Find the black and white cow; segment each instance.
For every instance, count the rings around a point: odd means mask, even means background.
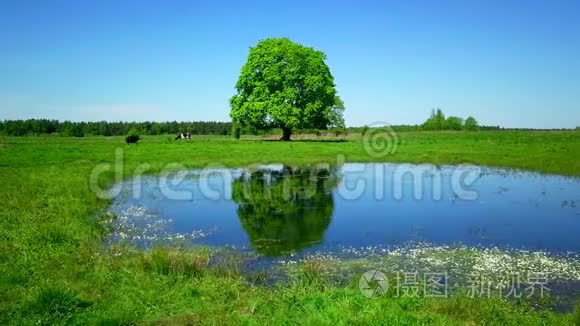
[[[182,140],[191,139],[191,137],[190,133],[181,133],[176,136],[175,140]]]

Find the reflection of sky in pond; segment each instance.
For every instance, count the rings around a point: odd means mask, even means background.
[[[243,169],[179,172],[166,177],[146,176],[122,183],[122,193],[113,201],[112,210],[118,214],[117,227],[149,227],[149,237],[193,238],[196,243],[212,245],[228,245],[240,248],[254,248],[266,254],[278,254],[293,250],[303,251],[332,250],[347,247],[380,246],[398,246],[411,241],[423,241],[437,245],[460,245],[540,250],[557,253],[570,251],[577,253],[580,248],[580,181],[576,178],[491,168],[462,169],[452,166],[393,164],[346,164],[341,167],[285,167],[278,165],[255,167],[249,172]],[[147,246],[147,238],[140,234],[134,243]],[[133,198],[133,187],[140,185],[139,198]],[[471,174],[478,175],[472,184],[468,178]],[[475,192],[477,199],[468,199]],[[182,182],[172,183],[182,176]]]

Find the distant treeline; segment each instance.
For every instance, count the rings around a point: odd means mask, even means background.
[[[499,126],[492,126],[480,125],[477,130],[482,131],[561,131],[580,130],[580,127],[576,127],[576,129],[564,128],[507,128]],[[390,128],[397,132],[416,131],[427,131],[433,129],[426,129],[421,125],[390,125]],[[366,128],[364,127],[347,127],[347,133],[361,133]],[[440,129],[443,130],[452,130],[450,129]]]
[[[109,122],[105,121],[95,122],[80,122],[62,121],[47,119],[30,119],[26,120],[10,120],[0,121],[0,134],[10,136],[18,136],[48,134],[57,134],[65,136],[69,136],[82,137],[86,135],[96,135],[111,136],[126,135],[132,128],[142,135],[175,134],[179,133],[186,132],[192,134],[203,134],[226,135],[230,134],[232,124],[228,122],[200,121],[182,122],[173,121],[171,122]]]
[[[199,121],[183,122],[174,121],[170,122],[80,122],[62,121],[47,119],[29,119],[27,120],[10,120],[0,121],[0,135],[11,136],[20,136],[50,134],[79,137],[94,135],[113,136],[127,135],[131,129],[140,135],[150,135],[173,134],[185,132],[195,135],[231,135],[232,122]],[[392,129],[397,132],[433,130],[470,130],[465,125],[465,121],[452,117],[446,118],[439,116],[437,110],[423,125],[390,125]],[[370,127],[363,126],[359,127],[350,127],[343,129],[321,130],[309,129],[299,130],[295,132],[312,134],[327,133],[342,134],[361,133]],[[479,130],[488,131],[495,130],[499,131],[530,130],[570,130],[565,128],[555,129],[505,128],[498,126],[480,126],[475,120],[475,126],[472,130]],[[279,130],[275,129],[269,130],[254,130],[250,128],[242,128],[241,133],[258,135],[279,134]]]

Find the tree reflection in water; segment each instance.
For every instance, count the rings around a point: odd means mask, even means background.
[[[271,256],[280,255],[295,250],[311,246],[321,242],[325,231],[329,225],[333,214],[333,198],[332,191],[339,183],[337,168],[326,165],[296,167],[283,166],[279,169],[271,168],[263,168],[246,172],[234,180],[232,185],[233,199],[238,205],[237,213],[243,228],[248,235],[252,246],[260,253]]]

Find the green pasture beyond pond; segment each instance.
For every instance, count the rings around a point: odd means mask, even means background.
[[[298,274],[285,283],[272,287],[249,285],[236,266],[236,259],[209,268],[210,252],[204,249],[184,251],[173,248],[160,248],[153,251],[115,251],[103,249],[102,242],[108,231],[99,220],[99,212],[108,206],[108,201],[99,200],[89,188],[89,174],[98,163],[114,163],[116,149],[122,149],[122,164],[125,178],[129,178],[139,164],[149,163],[151,174],[173,163],[175,168],[202,167],[209,165],[238,166],[260,163],[366,162],[377,161],[447,164],[467,163],[526,169],[575,176],[580,176],[580,132],[437,132],[399,133],[396,151],[391,155],[380,157],[369,156],[363,147],[360,135],[349,135],[343,138],[310,136],[306,141],[278,142],[249,137],[236,141],[229,137],[198,136],[189,141],[175,142],[172,136],[144,136],[138,146],[127,146],[121,137],[66,138],[49,136],[0,138],[0,286],[0,324],[80,323],[197,323],[224,324],[246,322],[250,324],[295,323],[318,324],[442,324],[449,325],[496,324],[500,325],[555,324],[580,323],[580,312],[561,314],[499,299],[472,299],[461,295],[447,299],[423,298],[394,298],[388,295],[371,301],[361,295],[355,280],[348,286],[329,285],[318,272],[319,268],[305,263]],[[114,176],[113,172],[103,175],[102,184],[110,184]]]

